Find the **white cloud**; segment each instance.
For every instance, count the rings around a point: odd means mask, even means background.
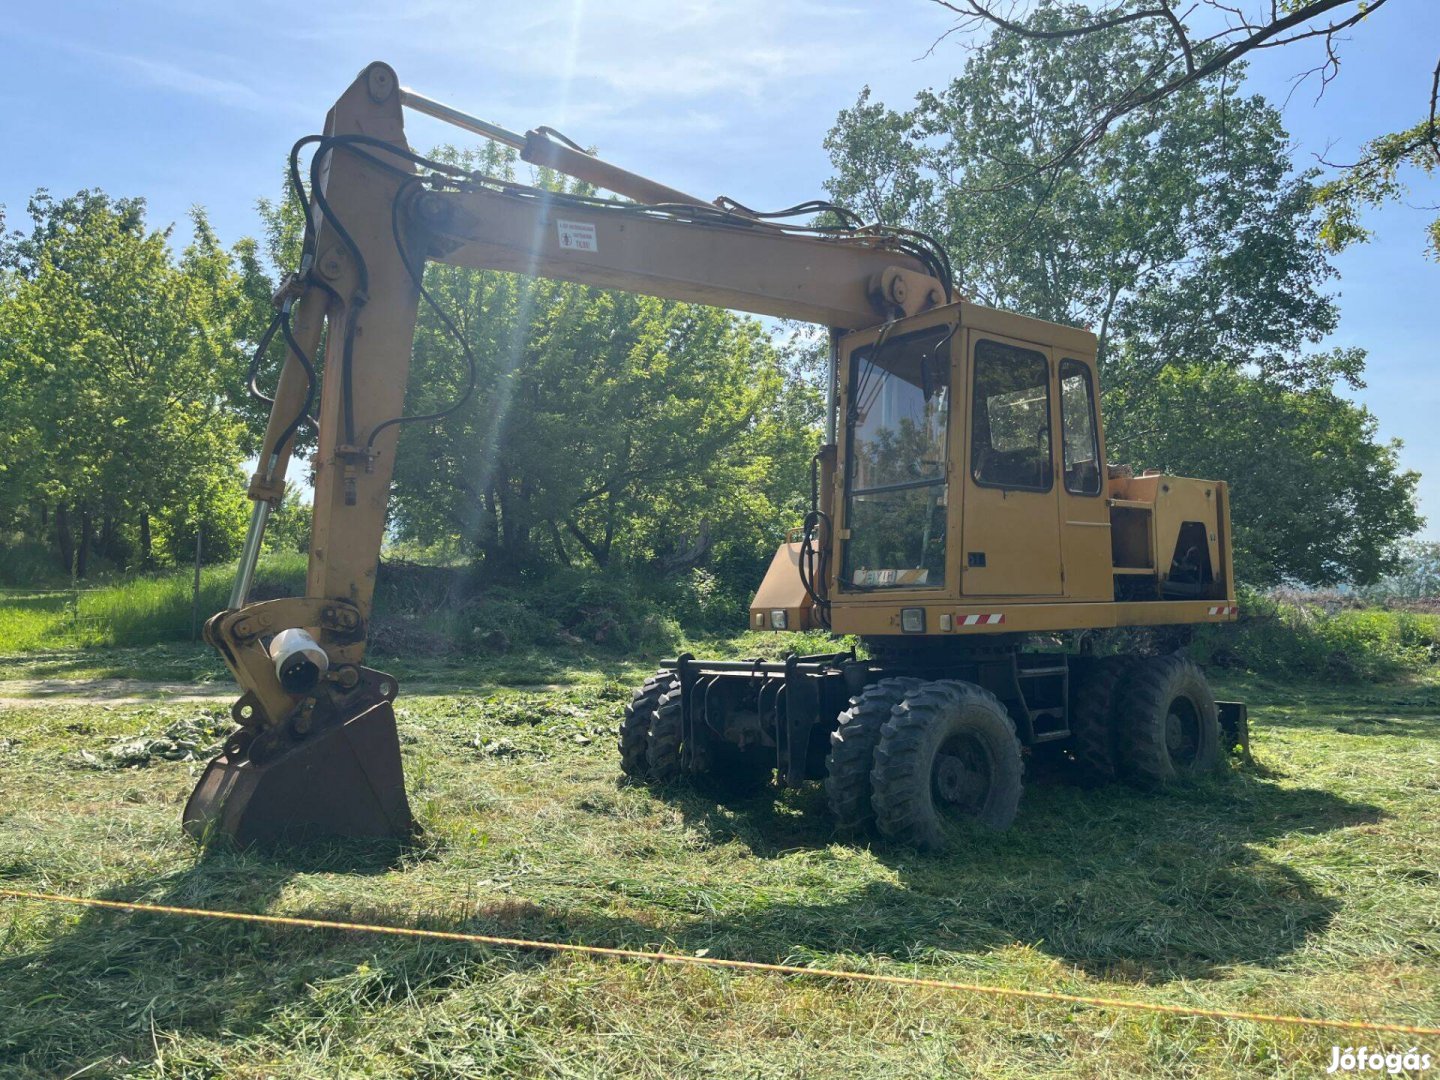
[[[94,52],[98,57],[134,74],[146,83],[155,87],[204,98],[225,106],[269,111],[275,103],[249,86],[235,80],[221,78],[188,69],[165,61],[119,53],[106,53]]]
[[[239,79],[228,78],[201,70],[202,66],[223,67],[218,58],[195,56],[193,66],[184,66],[169,59],[160,59],[119,50],[83,45],[76,41],[48,36],[24,34],[35,44],[43,48],[59,49],[79,57],[98,61],[129,75],[139,84],[203,99],[225,107],[272,113],[285,104],[274,96],[264,94]]]

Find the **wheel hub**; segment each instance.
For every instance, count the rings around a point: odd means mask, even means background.
[[[1178,698],[1168,707],[1165,723],[1165,736],[1166,748],[1171,758],[1178,765],[1188,765],[1197,755],[1199,744],[1199,718],[1192,704],[1183,698]]]
[[[967,760],[968,755],[941,752],[936,759],[934,774],[934,787],[941,800],[948,803],[972,806],[982,802],[989,785],[988,770],[980,763]]]

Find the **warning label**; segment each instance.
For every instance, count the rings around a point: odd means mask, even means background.
[[[594,223],[569,221],[558,218],[557,227],[559,244],[562,249],[590,252],[599,252]]]

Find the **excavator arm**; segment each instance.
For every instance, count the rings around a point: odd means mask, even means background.
[[[541,129],[522,136],[459,112],[401,87],[391,67],[376,62],[365,69],[329,112],[323,134],[300,142],[314,145],[303,263],[278,291],[275,327],[288,344],[250,497],[255,505],[230,604],[206,623],[205,639],[220,652],[242,691],[231,712],[238,728],[205,772],[185,808],[184,828],[198,838],[224,834],[241,845],[285,834],[406,836],[411,830],[392,704],[399,687],[393,678],[363,665],[397,437],[404,418],[405,390],[426,260],[508,271],[818,323],[836,330],[866,327],[947,303],[943,269],[903,233],[872,228],[796,229],[730,205],[709,204],[585,154]],[[296,432],[311,417],[319,369],[325,373],[318,407],[312,534],[305,597],[248,602],[268,513],[281,499]],[[560,194],[425,161],[407,147],[402,116],[405,105],[517,148],[523,159],[626,197],[622,200]]]

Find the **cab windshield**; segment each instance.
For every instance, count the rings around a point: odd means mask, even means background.
[[[850,532],[844,546],[842,581],[850,589],[934,587],[944,585],[947,513],[947,441],[950,398],[950,342],[955,328],[940,326],[879,341],[852,353],[848,401],[845,527]]]

